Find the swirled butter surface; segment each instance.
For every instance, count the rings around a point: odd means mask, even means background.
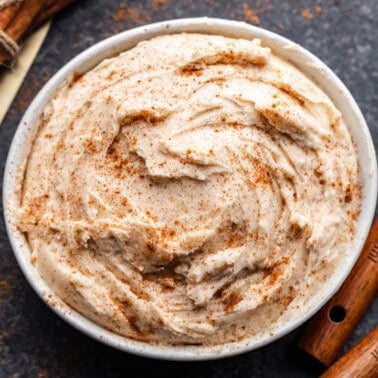
[[[348,253],[361,203],[356,152],[340,113],[322,90],[299,70],[256,40],[233,39],[215,35],[173,34],[150,39],[113,58],[105,60],[87,73],[68,81],[57,92],[45,110],[25,168],[20,207],[17,213],[18,226],[27,235],[32,261],[41,276],[60,298],[81,313],[108,329],[131,338],[153,343],[219,345],[270,332],[273,326],[292,319],[329,278]]]

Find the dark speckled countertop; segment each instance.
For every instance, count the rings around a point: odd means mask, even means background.
[[[175,18],[202,16],[220,17],[251,22],[281,34],[304,46],[319,57],[336,72],[353,94],[365,117],[372,133],[376,149],[378,144],[378,1],[374,0],[303,0],[299,1],[285,0],[224,1],[200,0],[137,0],[133,1],[101,0],[81,0],[71,6],[55,19],[49,33],[0,130],[0,166],[2,175],[10,142],[22,115],[33,98],[46,81],[64,64],[80,52],[97,42],[118,32],[146,23]],[[322,372],[321,367],[298,351],[296,345],[301,329],[294,332],[274,343],[259,350],[224,360],[193,363],[155,361],[133,356],[107,347],[81,334],[59,318],[37,297],[24,278],[14,259],[5,230],[3,219],[0,219],[0,377],[137,377],[268,377],[316,377]],[[378,323],[378,300],[376,299],[344,348],[344,352]]]

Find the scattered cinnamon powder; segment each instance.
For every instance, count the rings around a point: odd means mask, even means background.
[[[108,171],[112,169],[116,172],[116,176],[129,174],[136,175],[144,172],[145,162],[137,160],[142,158],[137,156],[131,149],[137,145],[137,140],[133,133],[124,126],[132,123],[139,124],[148,124],[149,128],[155,121],[159,122],[161,116],[156,116],[151,112],[143,110],[135,116],[121,121],[120,126],[120,131],[111,144],[108,149],[106,157],[111,164],[107,165]],[[161,245],[168,250],[168,244],[163,244],[163,240],[169,242],[171,239],[180,237],[181,229],[176,231],[167,227],[164,227],[153,232],[148,232],[149,241],[144,244],[144,241],[140,253],[145,255],[147,260],[155,259],[159,258],[162,267],[167,267],[166,271],[170,272],[172,268],[178,259],[178,254],[175,250],[171,255],[163,255]],[[238,223],[231,223],[230,230],[219,232],[221,237],[213,247],[215,253],[218,249],[223,250],[222,245],[223,242],[227,244],[229,248],[236,248],[245,244],[245,240],[251,237],[250,233],[246,234],[246,227]],[[251,189],[255,190],[256,184],[271,184],[274,179],[274,175],[270,175],[270,167],[259,164],[259,160],[251,159],[251,165],[255,167],[253,173],[249,170],[245,174],[251,184]],[[244,293],[236,291],[226,290],[223,288],[230,289],[230,286],[224,287],[215,294],[215,298],[219,298],[226,312],[232,312],[244,297]],[[269,286],[276,285],[284,280],[283,274],[289,261],[287,257],[283,257],[278,264],[263,271],[264,277],[269,277],[264,282],[264,286]],[[147,337],[143,321],[129,309],[130,305],[125,301],[123,301],[120,310],[129,323],[130,328],[136,333],[137,337]],[[177,280],[175,276],[162,276],[161,281],[156,279],[157,283],[163,286],[162,291],[179,286],[183,286],[182,282]],[[126,206],[128,203],[127,198],[119,198],[121,191],[110,187],[110,192],[113,202],[115,198],[120,200],[121,204]],[[131,286],[130,289],[135,296],[149,301],[149,297],[145,296],[144,292],[137,287]],[[90,140],[84,142],[85,149],[91,152],[98,146]],[[296,99],[295,93],[291,93],[286,87],[281,90],[300,103],[301,99]],[[293,237],[299,236],[301,232],[301,228],[297,225],[293,226]],[[150,210],[144,210],[145,214],[150,218],[157,221],[157,218],[152,214],[153,206]],[[284,179],[295,189],[295,182],[293,178],[288,176]],[[201,212],[206,208],[205,203],[206,199],[199,201],[199,207]],[[226,126],[228,127],[241,128],[245,126],[236,122]],[[283,298],[282,303],[287,304],[292,300],[292,295]],[[67,200],[78,208],[80,205],[76,205],[76,199],[71,199],[67,195]],[[314,175],[319,178],[322,172],[320,168],[314,170]],[[43,202],[35,201],[32,206],[36,206],[43,207]],[[101,224],[99,227],[100,232],[106,231],[106,226]],[[192,147],[186,150],[187,155],[193,154]],[[65,145],[62,140],[56,148],[63,148]],[[242,275],[250,273],[248,268],[244,271],[240,271]],[[116,241],[115,237],[109,236],[110,243]],[[157,321],[155,327],[162,327],[162,323]],[[269,298],[266,294],[262,299],[269,302]],[[107,98],[104,102],[110,102],[112,98]],[[126,15],[126,6],[118,10],[124,10]],[[231,329],[235,330],[237,325],[232,325]],[[273,255],[278,253],[274,248],[272,254]],[[227,265],[225,270],[227,275],[229,265]],[[77,240],[77,244],[81,243],[82,238]],[[113,327],[121,329],[116,323]],[[68,140],[66,141],[68,149],[70,145]],[[344,195],[349,195],[348,188]],[[111,271],[111,267],[106,266],[107,270]],[[182,230],[185,226],[185,221],[183,221]],[[260,292],[257,294],[262,297],[263,293]],[[215,153],[211,148],[208,152]],[[120,12],[117,17],[122,16],[122,12]],[[126,153],[129,147],[131,153]],[[217,276],[211,275],[210,278],[212,279]],[[204,252],[211,252],[210,248]],[[345,201],[348,202],[348,197],[345,197]],[[108,193],[109,187],[104,192]],[[207,212],[203,217],[208,217]],[[252,12],[255,16],[258,12]],[[141,191],[137,193],[141,197]],[[198,249],[196,253],[202,253]],[[133,334],[128,337],[136,337]],[[257,239],[258,233],[256,233],[256,238],[252,239]],[[223,122],[227,121],[226,116]],[[80,273],[82,268],[78,268]],[[176,219],[175,224],[179,223]],[[147,176],[146,181],[150,179]],[[222,294],[217,297],[218,293]],[[198,310],[202,311],[203,307]],[[77,117],[81,117],[79,113]],[[272,227],[276,228],[276,224]],[[104,196],[106,199],[108,195]]]
[[[357,219],[359,215],[359,211],[347,211],[348,214],[352,220],[357,220]]]
[[[321,6],[317,6],[313,9],[315,10],[310,10],[309,8],[305,8],[301,10],[301,15],[304,19],[311,20],[317,15],[320,15],[322,12],[322,8]]]
[[[314,16],[312,12],[311,12],[309,8],[305,8],[303,9],[302,9],[301,13],[302,17],[308,20],[310,20],[314,18]]]
[[[69,88],[73,87],[76,83],[80,82],[83,76],[83,74],[82,73],[74,72],[73,76],[71,80],[68,85]]]
[[[294,297],[294,296],[289,295],[284,297],[283,297],[280,302],[286,307],[293,301]]]
[[[270,4],[270,0],[266,0],[264,1],[258,1],[255,9],[253,9],[246,3],[243,4],[243,10],[244,18],[245,20],[250,22],[253,24],[258,25],[260,24],[260,20],[259,15],[268,12],[273,8]]]
[[[237,292],[233,292],[225,298],[224,297],[223,302],[225,306],[225,311],[227,312],[231,312],[236,305],[242,300],[242,296],[238,293]]]
[[[352,200],[353,184],[349,183],[347,187],[345,193],[344,201],[347,203],[351,202]]]
[[[243,13],[246,20],[256,25],[258,25],[260,24],[260,20],[259,18],[251,8],[245,3],[243,5]]]

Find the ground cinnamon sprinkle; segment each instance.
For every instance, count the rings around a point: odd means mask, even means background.
[[[81,73],[75,72],[71,80],[68,85],[68,89],[69,88],[73,87],[76,83],[80,82],[83,76],[83,73]]]
[[[282,268],[278,266],[278,267],[273,268],[270,273],[269,276],[268,286],[272,286],[276,284],[277,281],[282,274]]]
[[[316,6],[312,12],[309,8],[305,8],[301,10],[301,16],[305,19],[310,20],[314,18],[316,14],[317,15],[320,15],[322,12],[322,7],[318,6]]]
[[[242,300],[242,296],[238,293],[237,292],[233,292],[225,298],[224,297],[223,302],[225,306],[225,311],[227,312],[231,312],[236,305]]]
[[[243,13],[246,20],[256,25],[258,25],[260,24],[260,20],[259,18],[251,8],[245,3],[243,5]]]
[[[257,2],[256,7],[257,8],[253,9],[246,3],[243,4],[243,12],[245,20],[250,22],[253,24],[258,25],[260,24],[260,20],[259,15],[268,12],[273,8],[270,4],[270,0],[265,0],[264,2],[260,1]]]
[[[310,20],[314,18],[314,16],[312,12],[311,12],[309,8],[304,8],[303,10],[302,8],[301,14],[303,18]]]

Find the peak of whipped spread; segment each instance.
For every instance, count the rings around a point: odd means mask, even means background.
[[[84,75],[68,81],[56,94],[44,112],[39,130],[27,162],[20,208],[17,215],[19,228],[27,234],[32,261],[41,276],[62,299],[81,313],[108,329],[134,339],[169,344],[219,345],[270,332],[271,327],[294,317],[327,280],[349,250],[360,205],[360,191],[356,153],[340,113],[322,90],[295,67],[255,40],[235,39],[203,34],[174,34],[154,38],[102,63]]]

